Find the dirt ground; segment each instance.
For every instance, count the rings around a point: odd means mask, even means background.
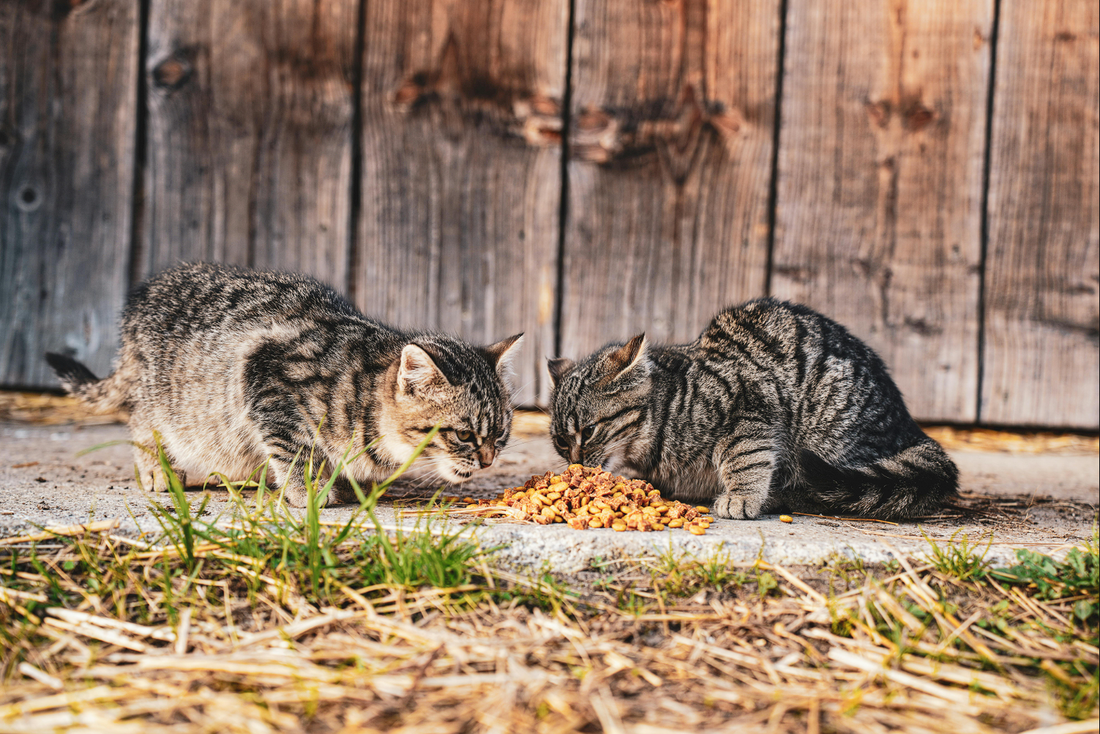
[[[928,551],[927,537],[941,542],[964,539],[990,546],[990,561],[1012,561],[1014,549],[1024,547],[1056,555],[1090,537],[1096,519],[1100,481],[1100,442],[1097,437],[1072,434],[1026,434],[930,427],[929,432],[942,442],[960,467],[963,503],[971,512],[948,511],[918,523],[895,524],[797,515],[789,525],[772,516],[749,522],[717,520],[704,537],[683,532],[643,533],[489,522],[475,530],[483,542],[501,546],[500,559],[505,565],[535,567],[548,564],[561,571],[582,571],[596,559],[640,556],[674,549],[698,556],[721,550],[735,560],[751,560],[759,556],[777,563],[816,563],[838,554],[873,562],[888,560],[895,550],[916,555]],[[119,443],[81,454],[85,449],[127,439],[126,427],[106,418],[83,415],[67,397],[0,392],[0,534],[11,536],[32,528],[118,518],[124,529],[156,531],[147,503],[154,496],[143,494],[134,480],[129,447]],[[462,496],[491,497],[544,471],[564,466],[548,440],[546,416],[521,410],[516,417],[512,443],[494,466],[454,492]],[[394,512],[438,488],[427,480],[413,477],[398,482],[383,502],[380,513],[386,522],[413,522]],[[207,511],[214,515],[230,512],[229,495],[223,490],[213,489]],[[352,509],[337,507],[323,511],[331,520],[347,517]],[[193,492],[195,505],[204,493]]]

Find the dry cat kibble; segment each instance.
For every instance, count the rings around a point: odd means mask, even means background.
[[[542,476],[534,476],[521,488],[508,489],[493,503],[506,506],[512,510],[511,514],[540,524],[567,523],[574,529],[609,528],[618,531],[656,531],[668,528],[682,528],[695,535],[704,534],[711,521],[708,508],[691,506],[681,502],[664,499],[652,485],[642,480],[613,475],[601,469],[572,464],[560,474],[549,472]]]

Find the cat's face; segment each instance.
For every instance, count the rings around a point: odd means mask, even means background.
[[[631,450],[644,427],[651,383],[644,333],[621,345],[607,345],[577,365],[566,359],[549,360],[548,365],[554,387],[551,402],[551,438],[558,453],[569,462],[615,470],[628,462]]]
[[[441,427],[417,460],[415,466],[429,471],[446,481],[457,484],[467,481],[479,469],[491,466],[509,440],[512,418],[510,393],[504,378],[512,357],[517,350],[521,334],[484,348],[477,348],[446,338],[426,338],[405,346],[395,370],[392,398],[384,403],[381,448],[398,461],[406,461],[436,425]]]

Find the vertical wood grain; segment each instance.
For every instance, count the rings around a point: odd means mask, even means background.
[[[128,285],[136,113],[139,23],[137,4],[128,0],[101,0],[97,2],[6,2],[0,5],[0,385],[34,387],[58,384],[42,358],[46,350],[70,353],[100,374],[107,373],[117,341],[117,311],[121,308]]]
[[[1100,63],[1100,9],[1091,0],[1044,0],[1025,3],[1002,3],[997,56],[988,205],[989,233],[986,282],[984,369],[981,416],[985,423],[1097,428],[1100,409],[1100,321],[1098,294],[1100,275],[1100,104],[1098,70]]]
[[[560,191],[560,120],[565,81],[568,0],[373,0],[367,3],[364,44],[361,209],[355,278],[357,301],[369,313],[398,326],[433,327],[485,344],[521,331],[527,334],[516,368],[517,402],[528,405],[548,395],[543,359],[552,353]]]
[[[889,366],[913,414],[922,420],[975,421],[977,400],[982,188],[993,0],[852,0],[836,6],[800,0],[789,0],[772,286],[775,296],[808,304],[842,323],[877,350]]]
[[[780,20],[779,1],[757,2],[684,0],[617,3],[577,0],[573,59],[570,157],[562,291],[561,344],[563,355],[576,358],[609,341],[646,331],[657,342],[693,340],[718,309],[765,293],[768,240],[768,201],[771,178]]]
[[[147,57],[148,121],[142,237],[137,274],[144,276],[182,260],[209,260],[308,272],[346,291],[350,223],[351,161],[357,0],[318,3],[311,0],[266,0],[262,2],[218,2],[214,0],[151,0]]]

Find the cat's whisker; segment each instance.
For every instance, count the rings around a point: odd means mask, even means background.
[[[534,378],[531,378],[521,385],[513,389],[513,393],[521,393],[534,383]]]

